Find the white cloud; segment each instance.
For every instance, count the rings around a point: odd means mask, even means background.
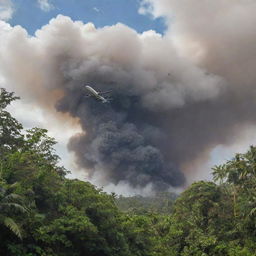
[[[96,7],[95,7],[92,9],[96,12],[100,12],[100,10]]]
[[[50,2],[49,4],[49,0],[38,0],[38,2],[40,9],[46,12],[50,11],[50,10],[54,9],[54,7]]]
[[[4,20],[6,21],[11,19],[13,15],[14,11],[13,4],[11,1],[12,0],[0,0],[0,20]]]
[[[146,1],[148,0],[143,0],[145,1],[142,1],[139,10],[138,8],[138,13],[142,15],[148,15],[146,14],[152,15],[154,13],[154,9],[152,4],[151,4],[150,0]]]

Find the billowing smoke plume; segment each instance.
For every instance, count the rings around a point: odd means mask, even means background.
[[[84,132],[71,138],[68,148],[75,153],[78,165],[92,176],[98,171],[106,183],[116,183],[124,181],[135,187],[144,187],[148,184],[153,184],[154,188],[165,189],[171,186],[182,186],[185,182],[186,171],[191,169],[195,162],[205,157],[216,144],[229,144],[243,127],[256,121],[254,113],[256,109],[254,82],[256,76],[254,50],[256,38],[256,31],[251,29],[255,15],[240,15],[247,10],[256,12],[255,4],[250,1],[237,1],[230,3],[220,0],[215,1],[210,7],[210,1],[146,1],[143,12],[150,4],[154,4],[150,10],[156,15],[166,15],[171,21],[170,29],[164,37],[151,31],[140,34],[120,23],[114,26],[97,29],[90,23],[74,22],[67,17],[59,16],[31,37],[20,27],[11,28],[4,22],[0,23],[0,70],[7,83],[14,85],[18,94],[23,95],[46,108],[78,118]],[[86,96],[84,87],[87,84],[100,91],[112,90],[111,96],[112,100],[109,104],[102,104]],[[215,10],[218,18],[211,17],[211,10]],[[197,5],[202,2],[203,12]],[[244,29],[240,32],[235,24]],[[184,2],[190,4],[185,9]]]

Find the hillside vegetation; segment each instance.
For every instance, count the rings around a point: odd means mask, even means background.
[[[34,128],[25,132],[21,124],[9,114],[6,108],[12,101],[18,98],[2,88],[0,98],[0,255],[7,256],[140,256],[203,256],[207,255],[250,256],[256,255],[256,148],[252,146],[246,154],[238,154],[230,161],[213,169],[214,182],[206,182],[202,181],[194,183],[175,200],[175,195],[166,193],[156,195],[156,197],[146,199],[141,197],[125,198],[107,194],[87,182],[65,178],[67,171],[58,165],[59,158],[55,153],[53,147],[56,141],[48,136],[46,129]]]
[[[128,197],[120,196],[116,198],[115,202],[117,206],[122,212],[138,214],[156,213],[161,214],[170,214],[172,210],[173,204],[176,198],[177,198],[177,194],[170,192],[160,192],[156,194],[151,196],[139,196],[141,195],[132,196]]]

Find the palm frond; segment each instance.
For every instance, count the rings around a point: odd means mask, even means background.
[[[21,196],[17,194],[12,193],[7,195],[6,195],[3,200],[9,202],[15,200],[22,200],[22,197]]]
[[[10,208],[12,207],[22,212],[27,212],[28,210],[28,209],[21,205],[17,203],[1,203],[1,208]]]
[[[9,217],[5,217],[7,218],[4,218],[3,222],[5,226],[9,228],[13,233],[21,239],[22,239],[21,230],[17,223],[11,218]]]
[[[11,184],[10,187],[10,188],[14,188],[18,186],[16,185],[20,184],[17,182],[15,182]]]
[[[253,216],[256,212],[256,208],[254,208],[250,211],[249,216]]]

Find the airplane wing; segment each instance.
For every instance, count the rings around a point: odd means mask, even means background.
[[[113,91],[111,90],[107,91],[101,92],[98,92],[99,95],[101,95],[107,94]]]

